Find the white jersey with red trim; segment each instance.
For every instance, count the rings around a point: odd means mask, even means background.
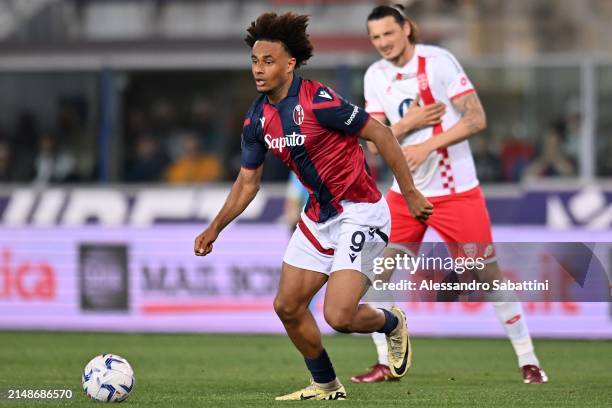
[[[372,115],[384,114],[392,124],[396,123],[406,112],[411,103],[419,92],[422,105],[441,101],[447,106],[441,125],[416,130],[403,139],[402,145],[411,145],[421,143],[451,127],[459,121],[461,115],[452,104],[450,100],[474,91],[474,88],[461,66],[451,53],[439,47],[417,44],[412,58],[404,67],[398,67],[383,59],[371,64],[364,77],[364,94],[366,102],[366,111]],[[479,185],[473,157],[467,140],[433,152],[428,157],[412,174],[416,187],[427,197],[442,196],[469,190]],[[392,190],[400,192],[398,182],[394,179]]]

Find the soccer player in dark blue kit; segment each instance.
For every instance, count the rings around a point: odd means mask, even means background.
[[[263,161],[268,150],[283,160],[296,174],[309,193],[309,198],[284,256],[279,286],[274,303],[274,308],[296,348],[301,352],[312,378],[311,385],[275,399],[282,400],[326,399],[333,400],[346,399],[346,390],[337,378],[329,356],[323,347],[320,332],[307,304],[326,282],[324,316],[328,324],[341,333],[371,333],[377,331],[386,334],[390,367],[393,375],[399,378],[405,374],[411,357],[404,314],[399,308],[377,309],[359,302],[374,277],[372,273],[372,259],[381,256],[387,243],[390,226],[389,208],[368,171],[359,137],[374,144],[395,175],[410,210],[416,219],[425,220],[433,213],[433,207],[416,189],[399,145],[388,127],[373,119],[362,109],[346,101],[325,85],[299,77],[294,71],[311,58],[313,49],[306,31],[309,17],[292,13],[283,14],[263,13],[247,30],[246,42],[251,48],[252,71],[259,96],[248,111],[243,125],[241,170],[222,208],[207,228],[195,238],[194,249],[197,256],[209,255],[221,231],[247,207],[259,190]]]

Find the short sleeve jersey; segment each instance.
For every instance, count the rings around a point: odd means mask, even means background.
[[[288,165],[308,191],[309,197],[304,210],[307,216],[315,222],[323,222],[343,212],[342,202],[376,202],[382,197],[368,169],[363,150],[358,140],[358,135],[371,117],[362,109],[350,103],[323,84],[294,75],[287,97],[275,105],[270,103],[265,95],[261,95],[253,104],[247,114],[243,125],[241,165],[246,168],[256,168],[263,164],[266,153],[270,151]]]
[[[413,58],[404,67],[397,67],[383,59],[371,64],[364,77],[364,94],[366,102],[366,111],[371,114],[384,114],[392,125],[401,119],[416,96],[420,94],[421,105],[441,101],[447,106],[441,125],[416,130],[403,139],[402,144],[409,145],[421,143],[451,127],[461,119],[461,114],[453,107],[451,100],[474,91],[473,86],[459,63],[451,53],[439,47],[417,44]],[[434,151],[412,174],[417,188],[426,196],[430,197],[447,195],[466,191],[478,185],[475,167],[468,140]],[[399,187],[395,179],[392,188],[399,193]]]

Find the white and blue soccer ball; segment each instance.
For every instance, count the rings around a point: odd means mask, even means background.
[[[127,360],[117,355],[111,354],[104,354],[94,357],[86,366],[82,375],[82,386],[88,397],[95,400],[103,402],[121,402],[128,398],[132,391],[135,383],[135,379],[133,370]]]

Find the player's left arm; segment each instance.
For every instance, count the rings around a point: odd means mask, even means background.
[[[475,90],[474,91],[458,97],[451,101],[456,110],[461,113],[462,117],[457,123],[446,131],[427,141],[431,150],[447,147],[455,144],[467,139],[472,136],[485,129],[487,125],[487,121],[485,111]]]
[[[433,151],[459,143],[478,133],[486,128],[487,124],[486,115],[484,109],[476,92],[473,91],[453,99],[452,103],[455,108],[462,116],[458,122],[447,130],[419,144],[403,147],[404,155],[409,165],[412,170],[416,169]]]

